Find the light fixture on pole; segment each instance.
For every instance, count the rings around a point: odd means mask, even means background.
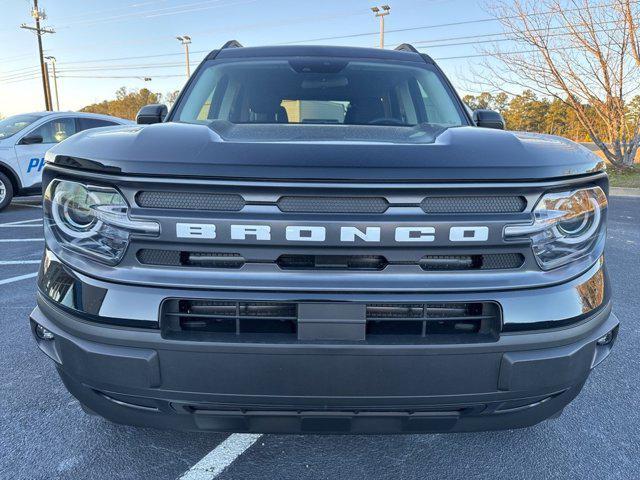
[[[187,78],[190,77],[190,69],[189,50],[189,46],[191,43],[191,37],[188,35],[183,35],[181,36],[177,36],[176,39],[181,42],[182,46],[183,44],[185,48],[186,62],[186,68]]]
[[[385,4],[380,7],[371,7],[372,12],[380,19],[380,48],[384,48],[384,40],[385,22],[384,17],[390,14],[391,9],[389,5]]]

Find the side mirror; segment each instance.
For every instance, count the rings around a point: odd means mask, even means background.
[[[162,104],[151,104],[143,107],[139,110],[136,116],[136,124],[152,124],[159,123],[163,122],[168,113],[168,109],[166,105]]]
[[[43,142],[43,138],[41,135],[33,134],[23,137],[20,142],[21,145],[42,144]]]
[[[498,129],[505,130],[505,122],[502,116],[499,112],[491,110],[483,109],[478,109],[473,112],[473,120],[478,127]]]

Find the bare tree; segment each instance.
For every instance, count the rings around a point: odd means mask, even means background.
[[[601,0],[600,4],[593,0],[500,0],[489,7],[503,28],[513,47],[506,49],[495,44],[486,50],[487,58],[483,66],[486,73],[480,76],[494,89],[508,92],[521,89],[528,89],[559,100],[571,108],[580,122],[610,162],[618,166],[631,166],[640,145],[640,120],[629,115],[627,103],[640,87],[640,45],[638,41],[638,0]]]

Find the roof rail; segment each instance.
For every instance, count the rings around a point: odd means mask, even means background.
[[[408,43],[403,43],[395,48],[394,50],[398,51],[402,51],[416,53],[420,53],[414,46]]]
[[[244,46],[236,40],[229,40],[221,47],[221,51],[222,49],[235,48],[241,48]]]
[[[433,64],[435,64],[435,62],[430,56],[425,53],[422,53],[417,50],[413,45],[407,43],[403,43],[395,48],[394,50],[399,51],[409,52],[412,53],[416,53],[420,55],[426,63]]]

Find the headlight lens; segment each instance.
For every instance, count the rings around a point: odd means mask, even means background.
[[[540,267],[546,270],[552,269],[587,256],[592,252],[595,246],[606,234],[606,222],[607,198],[601,187],[591,187],[573,191],[550,193],[544,195],[534,208],[534,224],[506,226],[504,233],[506,239],[515,239],[530,238],[535,257]]]
[[[44,207],[45,227],[62,247],[110,264],[117,264],[122,258],[128,245],[131,234],[155,235],[159,234],[159,225],[155,222],[131,220],[128,215],[129,206],[118,191],[110,187],[92,186],[65,180],[54,180],[48,186],[44,196]]]

